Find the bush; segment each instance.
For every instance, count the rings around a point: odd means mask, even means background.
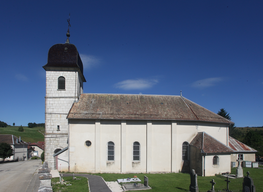
[[[43,163],[45,159],[44,155],[45,157],[44,152],[44,150],[41,155],[41,159]]]
[[[24,130],[22,126],[21,125],[18,129],[18,131],[23,132],[24,132]]]
[[[36,159],[40,159],[40,157],[36,156],[34,156],[31,158],[32,160]]]

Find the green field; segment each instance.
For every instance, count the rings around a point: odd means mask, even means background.
[[[21,139],[26,142],[31,142],[31,143],[39,141],[44,141],[44,137],[45,129],[44,127],[33,127],[35,128],[22,127],[24,128],[24,132],[19,132],[18,129],[19,126],[9,126],[5,127],[0,127],[0,134],[10,134],[14,135],[18,137],[21,136]]]

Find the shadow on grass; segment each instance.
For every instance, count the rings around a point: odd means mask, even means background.
[[[187,189],[179,188],[181,187],[176,187],[176,189],[178,189],[182,191],[189,191]]]

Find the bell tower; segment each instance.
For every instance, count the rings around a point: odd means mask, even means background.
[[[47,64],[43,67],[46,72],[46,85],[45,108],[45,159],[48,163],[50,168],[55,169],[59,169],[59,171],[67,171],[68,169],[68,122],[67,115],[74,102],[78,101],[79,97],[83,92],[83,82],[86,82],[83,72],[83,65],[77,49],[74,45],[69,43],[69,28],[68,30],[66,43],[53,45],[49,50]],[[59,158],[55,155],[59,153]]]

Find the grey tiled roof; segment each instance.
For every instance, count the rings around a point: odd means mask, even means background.
[[[194,146],[203,151],[203,153],[212,154],[223,154],[221,153],[229,154],[234,152],[231,148],[225,145],[208,134],[204,132],[199,132],[191,142],[190,144]]]
[[[1,134],[0,137],[0,143],[6,143],[11,145],[12,143],[13,145],[13,139],[11,134]]]
[[[229,145],[233,150],[237,152],[248,153],[255,153],[258,151],[254,149],[235,139],[234,138],[229,136]]]
[[[22,140],[19,142],[19,138],[13,135],[9,134],[0,134],[0,143],[6,143],[12,145],[17,145],[28,144]]]
[[[82,94],[78,102],[75,102],[68,115],[68,119],[92,119],[125,120],[167,120],[190,121],[194,121],[209,122],[226,124],[228,125],[234,123],[206,109],[187,99],[180,96],[173,96],[151,95],[132,95],[110,94]]]

